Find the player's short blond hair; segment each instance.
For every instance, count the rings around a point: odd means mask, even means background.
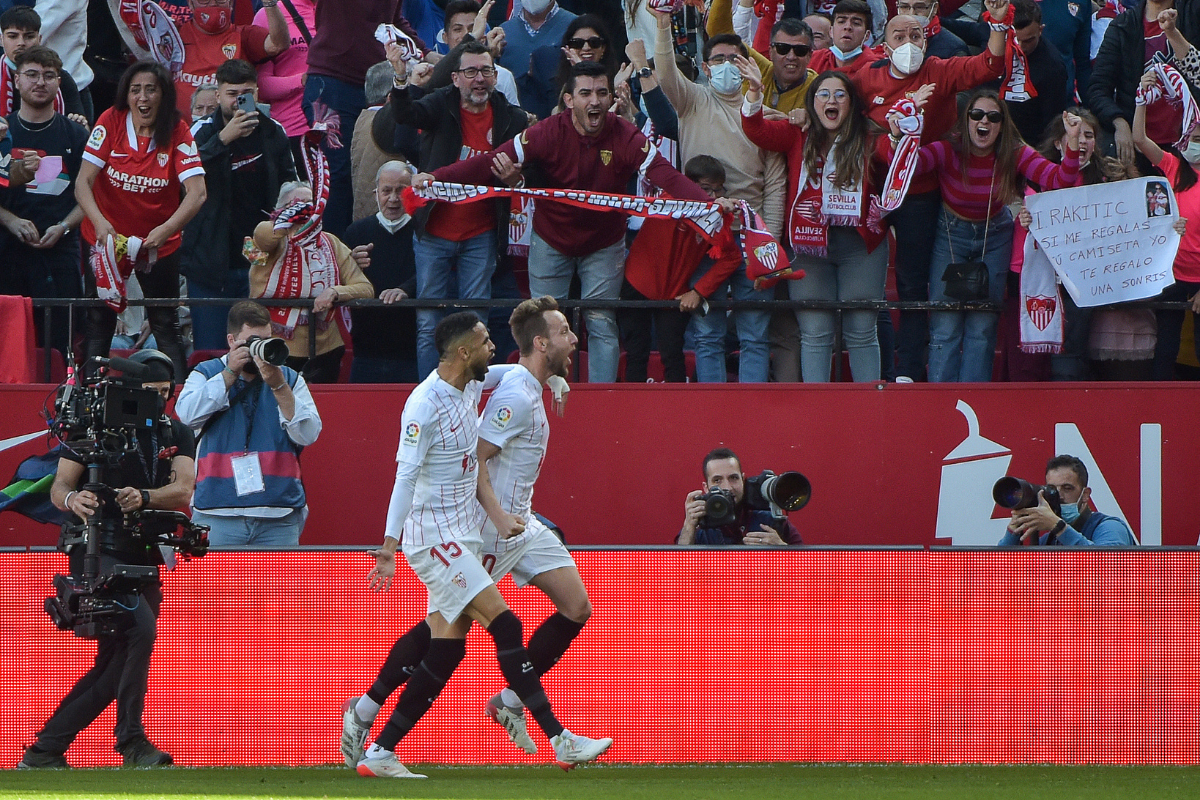
[[[544,312],[559,310],[559,305],[553,297],[544,296],[525,300],[516,307],[512,313],[509,321],[512,334],[522,356],[532,355],[534,338],[538,336],[549,336],[549,327]]]

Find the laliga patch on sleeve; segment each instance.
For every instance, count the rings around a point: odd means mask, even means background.
[[[182,142],[177,145],[177,150],[186,157],[194,157],[198,156],[198,150],[197,146],[194,142]]]
[[[88,140],[87,145],[88,148],[97,149],[101,146],[105,139],[107,134],[106,130],[103,126],[97,125],[93,130]]]
[[[414,447],[418,445],[421,428],[417,422],[411,421],[406,426],[400,443],[405,446]]]
[[[507,426],[513,417],[513,411],[510,406],[504,405],[498,408],[494,414],[491,422],[495,428],[502,430]]]

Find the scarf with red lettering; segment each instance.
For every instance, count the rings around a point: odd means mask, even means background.
[[[1054,269],[1044,252],[1038,247],[1034,236],[1028,234],[1025,239],[1023,265],[1020,275],[1020,349],[1027,353],[1049,353],[1056,354],[1062,352],[1064,333],[1064,320],[1062,299]]]
[[[298,202],[277,211],[273,216],[275,231],[296,228],[285,237],[280,253],[272,267],[261,297],[277,299],[317,298],[325,289],[340,285],[340,274],[336,254],[329,236],[322,231],[322,215],[328,200],[330,178],[327,160],[319,145],[324,137],[324,131],[313,129],[304,137],[302,149],[307,173],[313,188],[314,202]],[[273,332],[286,339],[292,339],[298,326],[310,324],[309,309],[275,306],[270,309]],[[323,332],[336,317],[340,317],[348,331],[351,324],[347,308],[334,306],[315,319],[318,330]]]
[[[95,278],[98,298],[104,300],[108,306],[118,313],[122,313],[127,307],[127,295],[126,282],[135,269],[139,272],[148,273],[157,260],[157,249],[152,249],[145,253],[142,252],[142,239],[135,237],[127,237],[119,235],[108,237],[103,244],[98,242],[91,250],[90,265]]]
[[[18,94],[16,87],[15,65],[4,56],[2,67],[0,67],[0,116],[6,117],[13,113],[15,104]],[[57,113],[64,114],[66,110],[61,90],[54,97],[54,108]],[[34,65],[40,69],[40,65]]]
[[[996,21],[986,9],[982,17],[992,30],[1005,31],[1005,66],[1001,94],[1007,102],[1023,102],[1038,96],[1030,77],[1027,57],[1016,41],[1016,35],[1012,23],[1015,16],[1015,9],[1011,3],[1007,7],[1007,12],[1004,19]]]
[[[682,220],[693,225],[706,241],[712,242],[723,223],[720,206],[715,203],[657,197],[612,194],[570,189],[543,189],[515,188],[460,184],[435,181],[422,188],[409,187],[403,190],[402,198],[406,212],[410,214],[430,202],[474,202],[507,197],[530,197],[537,201],[555,202],[595,211],[617,211],[638,217]]]
[[[836,162],[836,140],[815,174],[809,175],[806,164],[801,166],[798,191],[789,214],[790,241],[795,252],[821,257],[828,254],[828,227],[833,226],[858,227],[865,226],[877,234],[883,231],[882,217],[899,207],[907,192],[914,173],[923,125],[923,115],[914,102],[908,99],[901,99],[894,104],[890,112],[900,114],[901,137],[892,157],[880,197],[865,190],[866,172],[870,164],[864,164],[863,175],[856,186],[843,188],[833,185],[832,174],[826,174],[824,166]]]

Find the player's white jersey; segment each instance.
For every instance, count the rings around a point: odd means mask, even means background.
[[[488,462],[488,473],[494,490],[503,509],[526,520],[530,519],[534,486],[546,453],[549,435],[549,424],[543,400],[543,386],[525,367],[519,365],[505,375],[490,397],[478,423],[478,437],[500,448],[500,452]],[[519,546],[522,537],[500,540],[490,522],[485,527],[485,547],[494,552]]]
[[[408,548],[450,541],[479,540],[481,520],[476,494],[478,428],[476,415],[483,388],[482,382],[469,381],[462,392],[440,378],[435,369],[410,395],[403,410],[397,459],[400,463],[420,465],[411,509],[404,524],[402,542]]]

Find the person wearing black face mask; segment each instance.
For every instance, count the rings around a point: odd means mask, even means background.
[[[1012,510],[1012,522],[1000,542],[999,546],[1013,546],[1028,542],[1031,537],[1040,534],[1038,543],[1071,547],[1110,546],[1136,546],[1138,542],[1127,524],[1119,518],[1106,515],[1092,509],[1090,505],[1091,489],[1087,486],[1088,476],[1087,468],[1079,458],[1068,455],[1058,455],[1047,463],[1045,480],[1047,485],[1056,488],[1061,499],[1061,517],[1056,515],[1040,491],[1038,506]]]
[[[64,754],[79,733],[115,701],[117,705],[116,750],[122,754],[124,766],[169,766],[173,758],[148,740],[142,720],[159,607],[162,599],[161,584],[156,580],[139,586],[126,624],[120,631],[99,636],[94,666],[78,680],[25,751],[18,769],[69,768]],[[111,570],[114,564],[153,566],[163,563],[158,549],[133,536],[125,523],[126,516],[144,509],[175,509],[185,505],[193,492],[195,472],[195,441],[190,430],[179,421],[162,414],[154,428],[137,432],[135,451],[124,454],[115,465],[104,465],[100,481],[114,490],[116,496],[106,502],[85,486],[88,470],[81,457],[67,449],[59,462],[50,497],[56,506],[83,521],[97,514],[116,523],[100,528],[100,574]],[[131,358],[145,366],[142,387],[159,392],[163,409],[173,390],[174,367],[170,358],[158,350],[141,350]],[[83,574],[85,545],[67,540],[65,544],[72,576],[77,579]]]

